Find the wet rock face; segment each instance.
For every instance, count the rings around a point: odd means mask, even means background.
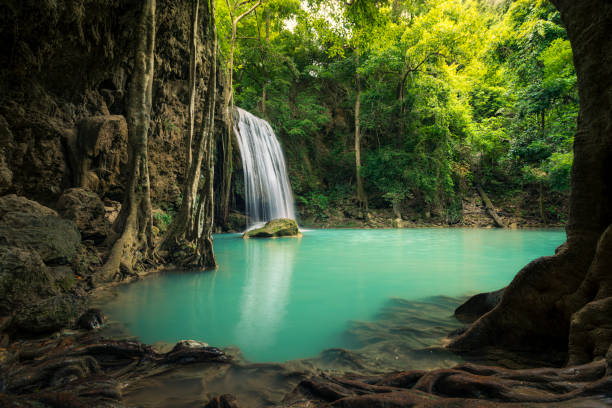
[[[0,315],[6,315],[21,307],[30,305],[46,297],[57,294],[57,290],[54,286],[53,278],[37,252],[21,248],[5,246],[0,246]]]
[[[84,301],[72,295],[62,295],[72,291],[76,281],[72,264],[81,249],[81,237],[74,221],[63,219],[53,210],[28,199],[14,195],[0,196],[0,315],[14,315],[11,324],[11,329],[24,332],[39,333],[56,330],[73,325],[76,319],[84,310]]]
[[[107,235],[108,231],[108,224],[105,218],[105,208],[103,202],[95,193],[89,192],[81,188],[73,188],[65,191],[59,199],[57,203],[57,207],[58,211],[62,217],[75,222],[81,234],[83,239],[90,239],[97,243],[103,242]]]
[[[102,195],[108,195],[119,200],[123,194],[121,175],[128,161],[127,146],[128,132],[126,120],[122,115],[100,115],[84,118],[78,122],[78,132],[75,155],[78,163],[78,171],[76,175],[76,184]]]
[[[62,264],[70,263],[76,255],[81,238],[75,222],[59,218],[56,212],[26,198],[10,195],[0,198],[0,245],[4,245],[33,250],[37,252],[45,263]]]
[[[12,246],[22,248],[30,248],[36,251],[45,263],[60,264],[69,264],[77,254],[77,249],[81,241],[80,234],[74,222],[62,219],[56,216],[39,216],[17,213],[8,213],[0,221],[0,245]]]
[[[66,327],[70,327],[74,326],[77,320],[86,308],[86,300],[77,296],[63,295],[59,295],[31,304],[26,307],[20,309],[13,319],[13,324],[16,329],[23,332],[34,333],[44,333],[59,330]]]
[[[78,327],[87,330],[95,330],[104,327],[105,318],[103,312],[99,309],[92,308],[88,310],[79,318],[78,323]]]
[[[301,236],[296,221],[289,219],[278,219],[267,222],[263,227],[248,231],[243,234],[243,238],[263,238],[286,237],[296,237]]]

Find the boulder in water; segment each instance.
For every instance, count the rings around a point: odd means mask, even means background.
[[[286,237],[296,237],[301,236],[297,222],[293,220],[285,218],[271,220],[262,227],[248,231],[243,234],[243,238],[263,238]]]

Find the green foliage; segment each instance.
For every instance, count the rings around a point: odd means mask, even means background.
[[[547,0],[486,1],[482,0],[434,0],[326,1],[268,0],[253,14],[241,21],[236,54],[235,103],[268,119],[281,139],[289,164],[291,182],[299,202],[319,215],[354,198],[354,108],[357,95],[356,76],[360,78],[362,174],[371,206],[384,208],[410,206],[418,211],[432,211],[452,223],[461,216],[461,197],[475,181],[498,194],[541,188],[567,195],[578,106],[575,72],[572,61],[572,51],[558,13]],[[228,24],[220,23],[220,35],[227,39]],[[219,5],[221,20],[226,13],[222,0]]]

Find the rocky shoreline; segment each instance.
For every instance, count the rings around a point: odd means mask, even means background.
[[[153,378],[183,376],[187,372],[215,372],[215,381],[226,384],[206,392],[206,398],[212,398],[208,406],[294,406],[446,406],[497,406],[515,403],[573,403],[604,404],[610,384],[610,359],[597,361],[575,369],[559,368],[511,371],[507,368],[466,364],[429,371],[388,372],[415,365],[404,359],[394,364],[393,356],[383,357],[389,349],[406,348],[394,333],[403,329],[394,326],[410,321],[406,316],[395,316],[382,336],[400,342],[366,348],[361,353],[338,349],[327,351],[317,358],[283,364],[253,364],[242,360],[239,351],[230,354],[196,341],[182,341],[163,351],[134,340],[110,336],[98,329],[104,325],[104,317],[99,309],[91,308],[92,303],[104,302],[104,294],[113,293],[115,286],[172,267],[168,265],[143,265],[142,269],[122,278],[121,282],[104,282],[96,276],[105,252],[104,240],[116,208],[107,206],[93,193],[78,188],[66,190],[56,204],[57,211],[17,195],[0,196],[0,260],[3,264],[0,336],[0,404],[9,407],[115,407],[132,406],[133,401],[124,401],[124,390],[130,395]],[[468,323],[492,308],[500,298],[480,295],[467,302],[460,313]],[[470,361],[524,368],[525,361],[483,350],[465,358]],[[226,383],[243,380],[232,378],[233,372],[265,370],[261,385],[257,380],[243,389]],[[264,382],[272,373],[282,379],[274,385],[280,390],[268,395],[274,387]],[[224,389],[238,390],[238,397],[217,395]],[[475,397],[481,397],[480,405],[473,405]],[[371,324],[362,329],[370,336]],[[450,353],[439,348],[430,352]],[[444,333],[436,333],[436,339],[444,337]],[[493,304],[482,303],[493,298]],[[521,389],[514,387],[521,380]]]

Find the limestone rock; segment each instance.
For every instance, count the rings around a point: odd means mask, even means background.
[[[246,228],[247,220],[245,215],[237,212],[231,212],[229,215],[227,225],[228,230],[233,231],[244,231]]]
[[[0,197],[0,218],[1,220],[6,213],[20,213],[38,216],[58,216],[57,212],[34,201],[26,199],[25,197],[21,197],[14,194],[11,194]]]
[[[85,299],[70,295],[64,296],[54,296],[24,307],[20,308],[14,317],[13,324],[18,330],[31,333],[40,333],[51,332],[66,327],[73,326],[78,318],[82,315],[86,307],[86,303]]]
[[[70,263],[76,255],[81,239],[80,234],[74,222],[62,219],[56,216],[38,216],[20,213],[7,213],[0,220],[0,244],[22,248],[31,248],[37,252],[45,263],[62,264]]]
[[[109,193],[120,196],[122,190],[120,176],[121,170],[127,163],[127,124],[125,118],[120,115],[99,115],[82,119],[78,124],[77,150],[76,154],[78,163],[77,178],[77,183],[83,187],[101,194]]]
[[[98,309],[93,308],[88,310],[79,318],[78,322],[78,326],[83,329],[89,330],[93,330],[98,329],[104,326],[105,319],[102,311]]]
[[[208,402],[203,408],[239,408],[239,406],[236,398],[230,394],[226,394],[219,396],[215,397]]]
[[[57,203],[57,207],[58,211],[62,217],[71,220],[75,222],[84,239],[91,239],[97,243],[103,242],[107,235],[108,231],[108,225],[105,218],[105,208],[103,203],[99,197],[93,192],[89,192],[82,188],[73,188],[65,191],[59,199]]]
[[[294,237],[301,236],[297,223],[293,220],[283,218],[270,221],[262,227],[248,231],[243,234],[243,238],[261,238],[284,237]]]
[[[57,290],[53,284],[53,279],[48,269],[44,264],[37,252],[31,250],[20,248],[4,246],[0,246],[0,314],[8,314],[14,311],[16,308],[34,303],[45,297],[57,294]]]

